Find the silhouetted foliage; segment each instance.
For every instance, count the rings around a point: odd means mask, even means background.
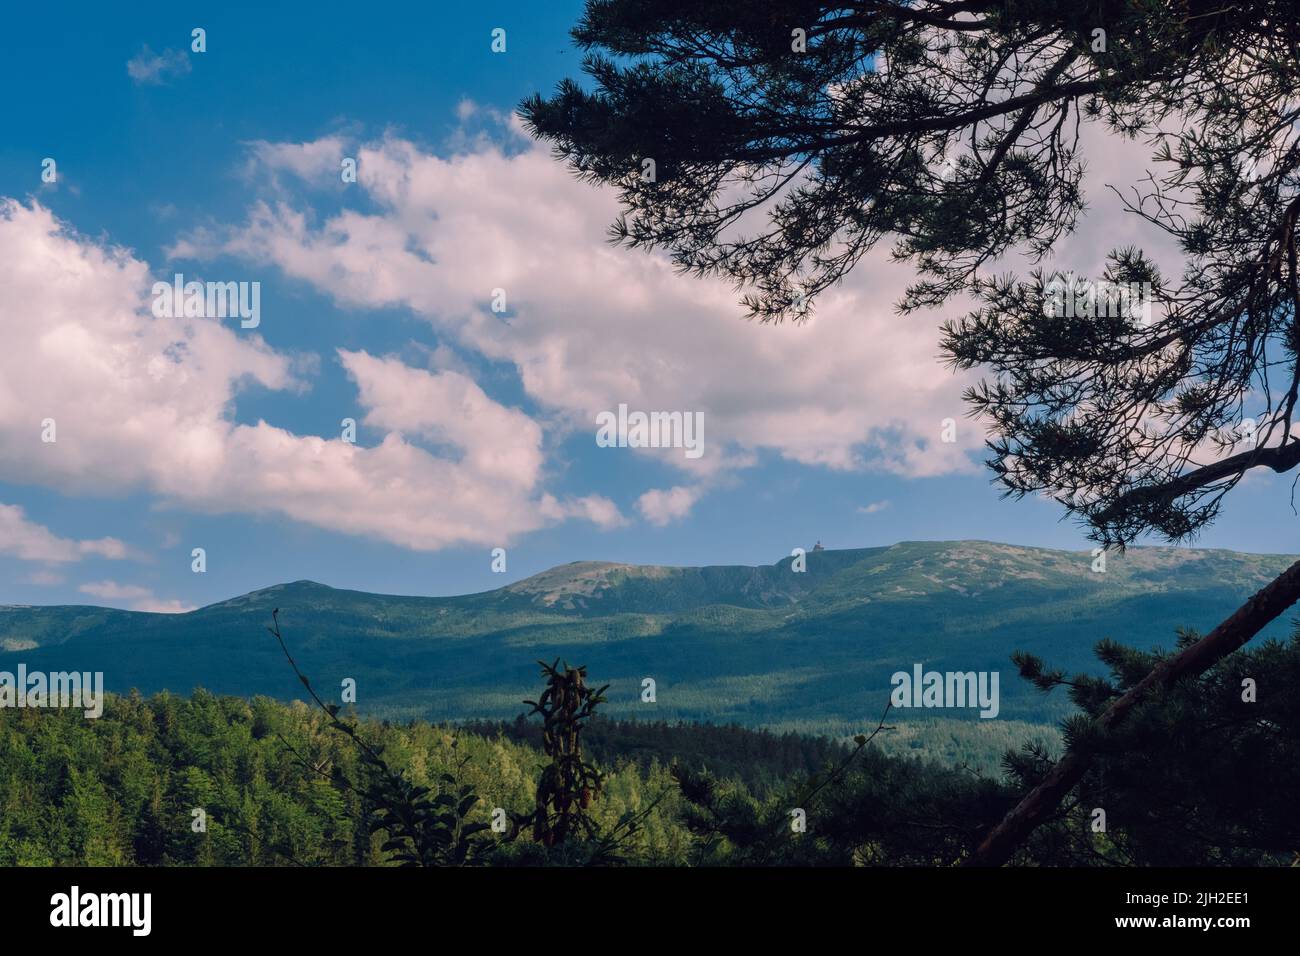
[[[607,686],[594,691],[586,684],[586,667],[571,668],[557,660],[551,664],[539,661],[546,685],[538,701],[524,700],[542,719],[542,748],[551,760],[537,784],[536,806],[530,822],[534,839],[548,848],[563,843],[573,834],[579,832],[588,837],[596,837],[597,831],[586,811],[600,793],[602,778],[600,771],[583,757],[582,733],[598,705],[605,700],[603,694]]]
[[[1069,745],[1093,754],[1093,766],[1051,825],[1038,831],[1023,852],[1024,859],[1059,858],[1077,864],[1097,862],[1164,866],[1281,864],[1300,861],[1300,692],[1300,637],[1287,642],[1270,641],[1223,659],[1200,677],[1184,680],[1143,704],[1122,725],[1105,734],[1096,733],[1091,719],[1169,656],[1169,652],[1142,652],[1107,641],[1100,642],[1096,652],[1111,672],[1108,680],[1086,675],[1042,681],[1042,662],[1022,654],[1021,671],[1045,687],[1065,686],[1081,712],[1062,727]],[[1006,756],[1006,767],[1012,780],[1025,790],[1037,783],[1051,763],[1033,747]],[[1107,833],[1092,833],[1093,810],[1105,810]],[[1194,632],[1181,632],[1176,647],[1185,648],[1200,638]]]

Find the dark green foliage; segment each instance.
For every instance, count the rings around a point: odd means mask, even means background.
[[[485,839],[466,861],[502,865],[631,862],[650,866],[687,862],[690,836],[675,818],[679,800],[666,764],[653,757],[623,758],[612,752],[601,758],[603,794],[590,808],[599,835],[550,850],[522,837],[510,842],[486,829],[495,806],[516,818],[536,807],[536,782],[551,760],[538,747],[456,728],[359,720],[352,727],[412,789],[380,798],[369,790],[374,771],[329,716],[305,704],[215,696],[201,689],[187,699],[172,695],[108,697],[103,717],[93,721],[72,710],[0,710],[0,865],[395,865],[402,847],[384,848],[390,833],[371,834],[370,825],[386,803],[395,806],[424,799],[461,821],[460,841]],[[778,778],[785,753],[768,745],[774,738],[731,727],[710,746],[717,751],[736,743],[767,779]],[[206,810],[207,833],[192,831],[192,809]],[[456,862],[435,845],[430,852],[434,862]],[[658,737],[665,752],[674,749],[671,729]],[[480,799],[466,806],[466,786]],[[690,731],[696,749],[702,732]]]
[[[764,800],[736,788],[721,788],[713,775],[677,766],[672,769],[685,801],[683,820],[697,839],[697,863],[739,865],[812,865],[818,863],[842,864],[856,861],[856,856],[846,856],[845,844],[807,833],[808,818],[819,810],[822,799],[844,785],[860,756],[873,753],[866,748],[879,733],[892,729],[884,725],[889,706],[873,734],[854,737],[855,747],[837,763],[826,768],[823,775],[813,775],[796,782],[777,798]]]
[[[1117,730],[1098,734],[1092,721],[1112,699],[1144,677],[1164,657],[1104,642],[1096,650],[1111,671],[1110,678],[1045,679],[1048,689],[1065,683],[1083,711],[1067,720],[1063,734],[1068,744],[1093,756],[1092,768],[1057,813],[1034,833],[1012,861],[1020,865],[1133,866],[1292,865],[1300,856],[1300,637],[1285,643],[1270,641],[1220,662],[1210,671],[1146,702]],[[685,805],[682,817],[696,838],[696,862],[717,865],[953,865],[970,854],[990,827],[1051,770],[1054,757],[1039,743],[1031,742],[1005,755],[1006,779],[999,780],[865,751],[809,803],[809,782],[793,781],[787,791],[761,798],[700,772],[677,770]],[[795,806],[807,810],[807,833],[791,833],[788,813]],[[1046,674],[1040,662],[1026,656],[1023,668],[1028,678],[1040,681]],[[1247,677],[1258,683],[1258,697],[1253,703],[1242,699]],[[1106,830],[1093,829],[1096,809],[1105,810]],[[1196,637],[1184,632],[1178,640],[1183,647]]]
[[[449,788],[444,792],[434,795],[429,787],[412,785],[404,776],[392,774],[385,765],[371,767],[377,777],[369,792],[374,815],[369,824],[371,832],[385,832],[388,836],[380,848],[402,865],[423,866],[459,866],[467,864],[480,846],[474,835],[488,829],[488,823],[467,823],[468,815],[479,799],[469,785],[458,786],[456,778],[448,773],[441,774],[439,780]]]
[[[300,765],[283,740],[327,774],[335,768],[353,778],[363,773],[354,751],[301,705],[288,706],[263,699],[249,701],[196,691],[188,700],[173,695],[110,697],[103,718],[90,721],[73,711],[0,710],[0,865],[322,865],[372,865],[383,860],[378,844],[365,834],[365,802],[353,792],[335,786],[318,771]],[[195,808],[206,813],[206,833],[193,829]]]
[[[403,772],[394,769],[380,751],[371,746],[358,731],[356,721],[339,718],[339,706],[323,702],[289,652],[281,633],[278,608],[272,611],[272,626],[267,629],[276,639],[289,665],[330,726],[354,745],[370,783],[364,794],[369,808],[369,832],[386,834],[381,850],[392,855],[392,859],[406,866],[461,866],[469,862],[483,844],[475,835],[488,828],[486,824],[466,822],[469,812],[479,800],[472,787],[458,784],[456,777],[444,770],[438,779],[447,789],[434,795],[430,787],[414,784]],[[362,793],[340,768],[335,768],[330,778],[343,788]]]
[[[1300,677],[1300,636],[1286,642],[1268,641],[1224,659],[1199,678],[1185,680],[1139,707],[1121,726],[1103,735],[1091,730],[1088,721],[1155,667],[1168,654],[1141,652],[1105,641],[1097,651],[1110,670],[1109,681],[1090,677],[1072,681],[1071,696],[1083,712],[1066,731],[1071,744],[1095,756],[1093,766],[1052,825],[1037,833],[1023,854],[1030,859],[1047,855],[1074,863],[1102,862],[1167,866],[1291,864],[1300,857]],[[1028,750],[1007,756],[1007,769],[1021,788],[1033,786],[1049,768],[1040,755]],[[1096,808],[1105,809],[1108,834],[1091,834],[1091,812]],[[1179,649],[1197,640],[1197,634],[1186,632],[1179,635]],[[1247,679],[1255,683],[1255,701],[1245,701]]]
[[[693,771],[708,771],[717,776],[736,780],[753,793],[766,795],[797,775],[809,775],[843,759],[850,749],[845,744],[826,738],[788,732],[779,734],[763,729],[751,730],[735,725],[715,725],[680,722],[611,720],[596,716],[586,726],[583,739],[586,751],[596,765],[612,765],[618,761],[634,763],[644,773],[653,765],[674,764]],[[542,727],[521,715],[514,721],[472,721],[459,724],[467,733],[488,737],[500,736],[541,749]]]
[[[982,830],[997,820],[1013,802],[1013,790],[997,781],[915,760],[894,758],[866,749],[855,764],[809,802],[808,794],[816,782],[797,782],[788,793],[761,799],[732,784],[720,783],[703,774],[683,772],[679,778],[688,805],[683,819],[698,839],[696,862],[705,865],[871,865],[924,866],[947,865],[961,858],[977,842]],[[799,807],[807,814],[807,832],[793,832],[790,812]]]
[[[0,865],[390,865],[401,862],[369,828],[377,804],[346,781],[365,781],[370,772],[357,747],[333,728],[331,718],[305,705],[219,697],[200,690],[188,699],[170,695],[109,697],[103,718],[89,721],[71,710],[0,710]],[[488,843],[467,861],[495,865],[951,865],[969,853],[985,830],[1049,769],[1052,752],[1038,745],[1021,746],[1007,755],[1005,780],[883,752],[877,746],[829,747],[820,767],[785,775],[791,761],[781,738],[733,728],[661,728],[655,732],[658,747],[700,755],[735,747],[761,766],[755,779],[773,782],[752,789],[731,775],[682,764],[673,771],[637,744],[631,757],[620,757],[612,740],[638,740],[633,729],[611,738],[601,756],[602,796],[590,806],[598,835],[547,848],[523,836],[507,842],[478,830]],[[1043,865],[1260,865],[1293,863],[1300,843],[1300,643],[1292,639],[1240,652],[1199,678],[1151,701],[1108,737],[1068,734],[1096,757],[1092,770],[1054,818],[1036,831],[1014,862]],[[536,782],[551,760],[535,746],[469,730],[360,721],[354,727],[417,792],[471,825],[486,825],[494,806],[517,818],[536,808]],[[1154,656],[1107,644],[1098,650],[1116,670],[1088,696],[1079,723],[1156,662]],[[1107,833],[1091,831],[1092,809],[1107,811]],[[807,833],[792,832],[790,810],[806,812]],[[193,832],[191,810],[207,811],[207,833]],[[1255,704],[1241,700],[1246,676],[1259,685]],[[482,799],[462,808],[466,786]],[[804,739],[799,750],[815,754],[817,745]]]

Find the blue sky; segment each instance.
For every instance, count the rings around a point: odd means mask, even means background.
[[[580,56],[567,39],[580,3],[357,6],[145,3],[58,16],[31,6],[11,10],[4,75],[9,130],[0,146],[0,195],[10,201],[0,251],[14,264],[0,275],[0,317],[10,349],[0,393],[0,536],[0,602],[184,609],[295,578],[390,593],[447,594],[488,589],[560,563],[590,559],[667,564],[772,563],[796,546],[865,547],[905,540],[978,538],[1065,548],[1088,546],[1052,503],[1004,501],[977,465],[979,436],[954,399],[961,388],[935,357],[937,316],[897,319],[889,307],[909,278],[904,267],[871,261],[808,328],[775,330],[744,324],[729,287],[676,277],[649,257],[603,243],[609,200],[571,178],[513,128],[508,115],[521,98],[577,73]],[[253,331],[228,320],[188,335],[179,354],[147,313],[150,284],[178,272],[205,279],[260,282],[263,322]],[[1288,478],[1250,478],[1199,544],[1267,552],[1298,551]],[[703,413],[709,453],[697,464],[672,451],[597,448],[592,413],[618,405]],[[1103,208],[1069,253],[1085,261],[1127,228]],[[360,157],[360,183],[343,184],[333,172],[342,156]],[[938,443],[941,418],[957,417],[963,439],[955,446]],[[339,447],[341,418],[360,421],[356,451]],[[36,441],[47,413],[59,422],[57,451]],[[492,547],[507,547],[507,573],[491,573]],[[486,305],[499,283],[511,305],[500,315]],[[58,182],[41,183],[44,158],[57,160]],[[192,548],[206,549],[207,572],[191,572]],[[206,30],[206,52],[191,52],[192,28]],[[506,53],[489,49],[496,27],[506,29]],[[327,487],[297,493],[303,476]]]

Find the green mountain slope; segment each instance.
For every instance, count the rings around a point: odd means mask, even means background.
[[[1039,653],[1058,666],[1092,668],[1091,647],[1104,636],[1145,647],[1171,644],[1178,625],[1208,630],[1293,559],[1204,550],[1143,548],[1108,557],[1105,574],[1093,573],[1088,552],[1063,552],[981,542],[925,542],[880,548],[809,553],[805,573],[795,573],[788,558],[773,566],[677,568],[583,562],[565,565],[494,591],[450,598],[400,597],[341,590],[310,582],[279,585],[182,615],[147,614],[86,607],[0,607],[0,669],[103,671],[109,690],[186,691],[200,685],[219,693],[297,697],[302,692],[265,629],[276,606],[295,657],[323,695],[334,695],[345,677],[357,680],[359,709],[378,716],[441,719],[514,716],[537,684],[535,659],[557,657],[587,665],[594,680],[611,682],[609,716],[706,720],[843,733],[874,723],[890,694],[889,675],[921,662],[928,670],[1001,671],[1001,714],[981,726],[1050,720],[1060,707],[1022,685],[1007,658],[1017,648]],[[896,711],[896,722],[975,717],[973,711]],[[642,678],[656,680],[657,703],[641,702]],[[1281,636],[1288,626],[1280,621],[1269,632]]]

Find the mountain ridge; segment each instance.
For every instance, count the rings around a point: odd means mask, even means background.
[[[93,604],[75,605],[0,604],[0,609],[78,608],[101,611],[121,611],[134,614],[150,614],[165,617],[181,617],[249,598],[289,589],[314,588],[373,597],[419,600],[447,600],[480,597],[502,593],[528,593],[537,591],[540,583],[558,576],[560,572],[575,568],[607,570],[613,572],[639,572],[641,576],[666,576],[676,573],[708,571],[770,571],[789,567],[793,560],[792,556],[787,556],[770,565],[640,565],[623,562],[585,559],[559,564],[496,588],[453,595],[426,595],[367,591],[330,584],[306,578],[272,584],[183,612],[135,611]],[[859,556],[915,546],[940,546],[948,548],[971,546],[1067,556],[1091,563],[1091,552],[1018,545],[984,539],[905,540],[889,545],[873,547],[809,551],[819,562],[833,556]],[[1224,548],[1195,548],[1164,546],[1132,546],[1126,552],[1127,556],[1148,554],[1201,556],[1220,555],[1294,562],[1300,555],[1238,551]]]
[[[770,565],[643,566],[616,562],[569,562],[488,591],[448,596],[387,595],[341,588],[303,579],[270,586],[176,615],[72,605],[0,607],[0,669],[103,670],[108,689],[187,692],[197,685],[222,693],[296,698],[302,691],[264,628],[278,606],[286,640],[306,672],[327,691],[348,676],[358,681],[358,709],[381,716],[444,719],[514,716],[536,681],[536,660],[559,657],[587,665],[594,679],[611,683],[611,715],[727,721],[789,729],[840,731],[880,712],[892,673],[920,663],[943,670],[1000,670],[1005,716],[1040,723],[1059,715],[1065,704],[1027,690],[1008,661],[1013,650],[1037,652],[1055,666],[1095,670],[1091,649],[1103,636],[1142,646],[1172,646],[1179,625],[1208,630],[1293,561],[1289,556],[1258,555],[1221,549],[1135,548],[1107,556],[1106,573],[1094,573],[1091,552],[1033,548],[992,541],[906,542],[871,548],[807,551],[807,571],[794,572],[790,556]],[[648,676],[658,683],[657,703],[641,704],[641,683]],[[1286,623],[1278,622],[1268,634],[1282,637]]]

